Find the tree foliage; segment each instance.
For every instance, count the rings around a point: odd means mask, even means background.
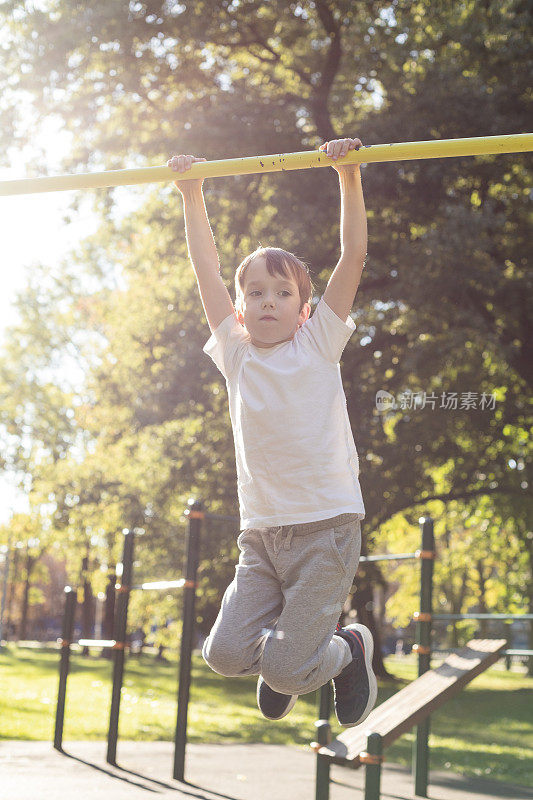
[[[359,136],[365,144],[523,132],[529,127],[531,22],[528,5],[520,0],[453,3],[318,0],[293,3],[219,0],[76,4],[58,0],[45,9],[4,2],[1,11],[13,42],[2,58],[0,81],[3,91],[0,139],[31,142],[32,128],[17,110],[21,91],[31,97],[36,120],[55,114],[73,135],[73,148],[64,160],[64,170],[108,168],[164,163],[171,153],[193,153],[210,159],[309,149],[337,136]],[[405,517],[411,526],[422,508],[438,507],[441,517],[482,512],[499,524],[530,559],[527,569],[533,570],[529,461],[530,393],[532,382],[531,275],[526,265],[530,174],[526,155],[509,155],[367,165],[362,174],[369,219],[369,256],[352,314],[358,326],[343,355],[343,378],[360,461],[369,548],[397,540],[389,523]],[[0,367],[1,421],[5,435],[4,466],[19,469],[39,502],[52,502],[57,525],[79,537],[96,536],[115,560],[122,527],[138,526],[147,532],[139,546],[139,561],[172,551],[174,571],[183,555],[183,535],[176,543],[175,528],[190,495],[204,498],[212,511],[236,514],[235,465],[223,379],[200,351],[209,334],[187,256],[180,203],[175,189],[166,186],[140,191],[138,210],[121,221],[115,213],[119,192],[111,190],[93,194],[102,227],[61,269],[55,281],[38,274],[20,300],[21,324],[9,334]],[[225,279],[230,288],[236,264],[260,242],[288,248],[310,263],[320,295],[339,254],[338,183],[332,171],[308,171],[207,180],[205,193]],[[231,574],[235,529],[220,531],[208,569],[211,598],[200,610],[207,626]],[[85,374],[84,388],[68,393],[46,376],[68,350]],[[466,535],[461,522],[441,522],[450,533],[450,550],[459,554]],[[378,413],[374,397],[383,389],[398,399],[397,407]],[[442,581],[451,604],[454,584],[443,562]],[[494,407],[479,408],[482,393],[494,401]],[[457,408],[446,406],[451,392],[457,396]],[[473,587],[463,602],[476,600]]]

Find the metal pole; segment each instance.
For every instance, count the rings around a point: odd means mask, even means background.
[[[413,649],[418,653],[418,673],[419,677],[431,668],[431,623],[432,601],[433,567],[435,552],[433,521],[429,516],[421,519],[422,527],[422,548],[419,554],[421,560],[420,611],[415,616],[417,623],[417,636],[418,642]],[[429,743],[430,717],[428,716],[417,726],[416,737],[413,748],[413,772],[415,776],[415,795],[427,797],[429,761]]]
[[[437,614],[433,615],[433,620],[486,620],[512,621],[515,620],[533,620],[533,614],[526,613],[518,614],[512,614],[486,613],[484,614],[468,613],[462,614]]]
[[[383,760],[383,749],[382,738],[380,734],[375,732],[369,734],[367,738],[367,752],[360,754],[360,761],[366,765],[365,776],[365,789],[364,800],[380,800],[381,765]]]
[[[124,534],[123,567],[121,582],[117,587],[118,596],[116,603],[116,610],[114,634],[115,645],[113,647],[113,682],[107,745],[107,754],[106,759],[109,764],[116,765],[116,756],[121,693],[124,669],[128,606],[132,577],[134,538],[134,530],[126,530]]]
[[[3,629],[4,615],[6,604],[9,569],[10,547],[9,543],[5,548],[4,572],[3,579],[3,584],[0,608],[0,650],[2,646],[3,636]]]
[[[80,577],[82,595],[81,606],[81,629],[82,637],[87,639],[95,636],[91,628],[91,615],[90,602],[91,596],[90,591],[90,585],[88,579],[89,557],[89,545],[87,545],[87,555],[82,558],[81,574]],[[89,656],[89,647],[83,647],[82,656]]]
[[[337,164],[363,163],[426,159],[446,157],[528,152],[533,150],[533,133],[441,140],[366,145],[338,160]],[[170,167],[159,166],[79,174],[0,181],[0,196],[81,189],[104,188],[122,185],[133,185],[156,182],[168,182],[176,180],[176,174]],[[245,157],[195,163],[187,172],[179,175],[179,181],[183,180],[326,167],[331,165],[331,159],[318,149],[293,153]]]
[[[62,630],[61,647],[59,682],[56,710],[54,740],[54,748],[58,750],[62,750],[62,743],[66,692],[67,680],[69,672],[70,652],[70,646],[73,632],[76,601],[76,593],[71,587],[65,586],[65,601]]]
[[[103,614],[102,637],[105,639],[112,639],[114,634],[115,605],[116,603],[116,591],[115,587],[117,582],[116,566],[113,564],[109,566],[107,577],[107,582],[105,590],[105,602]],[[102,652],[102,657],[108,659],[112,659],[113,651],[109,648],[104,648]]]
[[[511,634],[512,630],[512,620],[506,620],[504,624],[506,630],[505,637],[508,643],[508,648],[512,646]],[[512,665],[512,660],[510,655],[506,651],[505,658],[505,667],[506,671],[511,671]],[[0,637],[0,643],[1,641],[1,635]]]
[[[331,685],[329,681],[320,688],[319,701],[319,718],[315,725],[317,729],[317,745],[320,746],[327,745],[331,740],[331,726],[329,721],[331,710]],[[316,776],[315,800],[329,800],[329,792],[330,762],[328,758],[320,754],[317,746]]]
[[[195,609],[197,578],[201,529],[201,524],[205,515],[200,501],[194,501],[189,511],[189,527],[187,543],[183,608],[183,619],[180,652],[177,716],[173,770],[173,778],[184,782],[185,753],[187,740],[187,720],[190,685],[191,662],[195,619]]]

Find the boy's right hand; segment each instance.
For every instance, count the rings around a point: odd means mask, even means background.
[[[171,157],[167,162],[167,167],[170,167],[174,171],[182,173],[190,169],[193,163],[204,162],[208,159],[204,157],[199,158],[191,155],[185,155],[181,154]],[[199,179],[191,179],[184,181],[175,180],[174,183],[182,195],[186,192],[201,188],[204,178]]]

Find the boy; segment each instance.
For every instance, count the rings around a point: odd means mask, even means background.
[[[201,179],[175,182],[183,198],[187,241],[211,335],[204,348],[226,379],[236,455],[241,531],[237,541],[240,552],[235,577],[224,594],[219,615],[203,647],[202,656],[213,670],[225,676],[258,675],[257,703],[267,719],[281,719],[290,712],[299,695],[314,691],[333,678],[337,720],[346,727],[360,724],[372,710],[378,689],[372,668],[373,642],[369,629],[359,624],[335,627],[356,573],[361,547],[360,520],[366,516],[358,478],[359,464],[348,416],[338,360],[355,327],[349,314],[360,280],[367,248],[366,218],[359,165],[334,166],[350,150],[362,146],[359,139],[344,138],[325,143],[319,149],[326,152],[339,176],[341,195],[341,257],[311,318],[312,286],[307,266],[290,252],[271,247],[259,248],[242,261],[235,276],[236,312],[219,272],[218,256],[203,200]],[[166,165],[181,173],[203,158],[181,155],[170,158]]]

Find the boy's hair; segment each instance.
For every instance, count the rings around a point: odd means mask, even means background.
[[[271,276],[280,275],[293,278],[298,285],[300,300],[300,312],[306,302],[311,304],[314,289],[307,264],[288,251],[277,247],[260,247],[244,258],[236,270],[235,279],[235,289],[236,299],[235,304],[237,311],[242,311],[242,303],[244,295],[244,286],[247,269],[251,261],[257,256],[265,256],[267,271]]]

